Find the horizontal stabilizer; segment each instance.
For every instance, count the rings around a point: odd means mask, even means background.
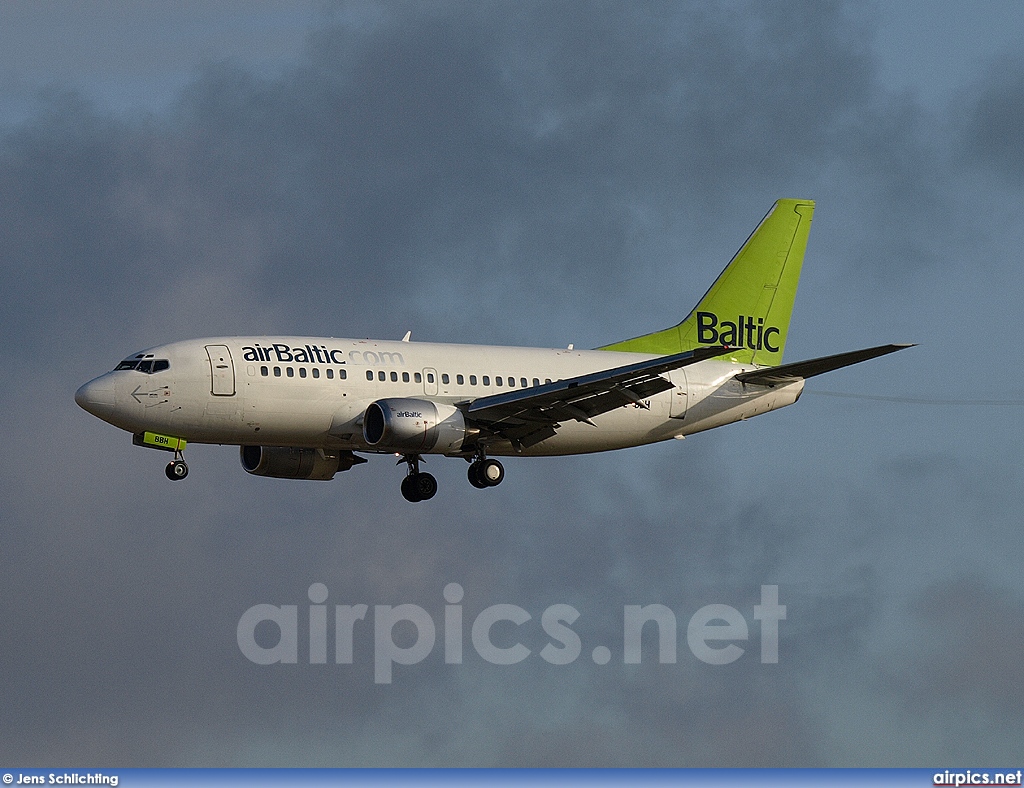
[[[914,344],[890,344],[872,348],[860,350],[768,368],[760,369],[735,375],[735,379],[747,384],[770,385],[809,378],[914,346]]]

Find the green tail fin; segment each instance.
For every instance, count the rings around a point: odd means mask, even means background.
[[[702,346],[724,344],[737,347],[736,353],[726,357],[738,362],[769,366],[781,363],[814,208],[813,200],[778,200],[691,313],[680,324],[664,330],[605,346],[599,349],[665,355],[689,351]]]

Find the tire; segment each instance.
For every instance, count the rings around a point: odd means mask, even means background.
[[[413,482],[415,476],[411,475],[407,475],[403,480],[401,484],[401,491],[404,498],[410,502],[419,502],[421,499]]]
[[[480,475],[480,462],[472,462],[469,467],[467,474],[470,484],[477,489],[485,489],[488,485],[482,479]]]
[[[180,460],[176,460],[171,462],[166,466],[165,471],[167,478],[173,481],[178,481],[184,479],[188,474],[188,468],[186,463]]]

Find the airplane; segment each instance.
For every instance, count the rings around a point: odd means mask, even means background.
[[[685,437],[796,403],[808,378],[913,346],[892,344],[786,364],[782,359],[814,209],[813,200],[779,199],[698,303],[680,323],[669,328],[589,350],[532,348],[413,342],[409,333],[400,341],[271,336],[207,338],[165,344],[135,353],[76,391],[75,400],[85,411],[132,434],[134,444],[174,453],[164,472],[170,480],[183,480],[189,472],[182,454],[188,443],[239,445],[243,470],[258,476],[325,481],[368,460],[359,454],[393,454],[408,466],[400,490],[409,502],[427,501],[438,491],[435,477],[419,468],[424,455],[458,456],[469,462],[468,481],[479,489],[500,485],[506,472],[497,457],[570,455],[620,449]]]

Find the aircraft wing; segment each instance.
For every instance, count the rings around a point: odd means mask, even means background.
[[[745,383],[769,386],[812,377],[854,364],[914,346],[913,344],[891,344],[855,351],[789,364],[736,374],[735,379]]]
[[[555,434],[560,422],[574,420],[590,424],[593,417],[631,403],[638,404],[645,398],[672,388],[673,384],[661,374],[734,351],[729,346],[713,346],[661,357],[568,379],[473,400],[463,407],[466,417],[493,434],[510,441],[518,448],[531,446]]]

